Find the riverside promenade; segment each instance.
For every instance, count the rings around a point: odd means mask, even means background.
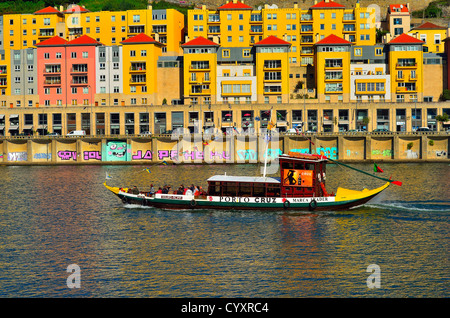
[[[147,164],[164,162],[181,164],[240,163],[261,163],[274,160],[281,154],[291,152],[322,154],[334,160],[360,162],[382,161],[397,162],[449,161],[450,132],[378,133],[348,133],[339,133],[274,134],[270,136],[258,134],[221,135],[217,136],[204,134],[176,135],[155,135],[151,136],[129,135],[68,137],[62,136],[30,136],[4,137],[0,140],[0,165],[23,165],[106,164]]]

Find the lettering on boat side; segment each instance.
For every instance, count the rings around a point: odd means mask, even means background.
[[[183,196],[166,195],[165,195],[161,195],[161,197],[159,198],[164,199],[170,199],[179,200],[183,200]]]
[[[72,289],[75,288],[80,288],[81,286],[81,272],[80,267],[76,264],[70,264],[67,268],[67,273],[73,273],[69,275],[66,281],[67,287]]]
[[[308,198],[289,198],[287,199],[292,200],[293,203],[308,203],[312,200],[314,199],[317,202],[326,202],[331,201],[329,197],[313,197],[315,198],[310,197]]]
[[[256,203],[276,203],[276,198],[257,197],[253,198],[247,197],[223,197],[221,196],[219,201],[222,202],[226,202],[245,203],[253,202]]]

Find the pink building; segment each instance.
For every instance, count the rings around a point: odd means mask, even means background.
[[[102,44],[86,35],[84,35],[69,42],[57,36],[51,38],[37,44],[37,70],[38,84],[39,104],[43,106],[84,106],[93,105],[95,92],[96,78],[96,47]]]

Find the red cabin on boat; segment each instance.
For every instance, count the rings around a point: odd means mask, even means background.
[[[325,188],[326,170],[326,165],[327,159],[325,156],[304,154],[290,152],[289,155],[279,155],[280,173],[280,177],[257,177],[235,176],[217,175],[208,179],[208,195],[212,196],[251,197],[317,197],[328,196]]]

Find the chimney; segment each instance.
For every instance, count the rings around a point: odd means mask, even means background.
[[[296,2],[294,2],[294,8],[297,9],[298,9],[298,3]]]
[[[206,5],[202,5],[202,10],[206,10]]]
[[[233,3],[236,4],[237,2],[237,0],[233,0]]]
[[[64,7],[62,5],[59,7],[59,11],[62,12],[64,11]]]

